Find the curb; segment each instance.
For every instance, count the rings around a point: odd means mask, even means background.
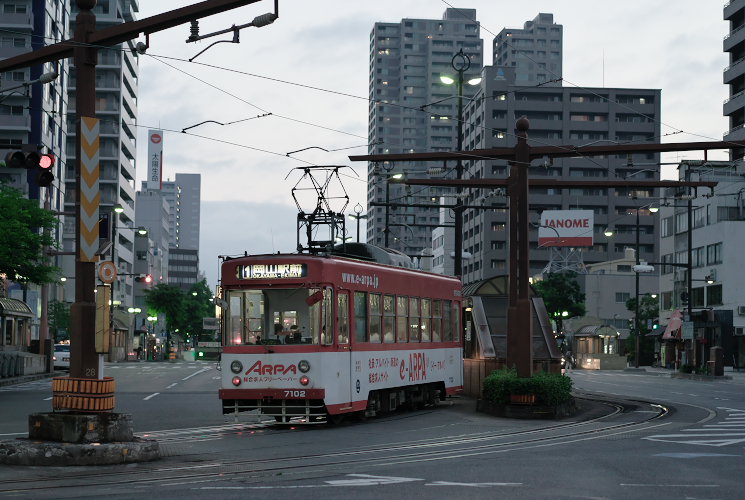
[[[33,441],[22,438],[15,441],[0,442],[0,464],[9,465],[34,466],[72,466],[107,465],[153,461],[160,458],[160,449],[157,441],[136,439],[130,442],[102,443],[92,443],[82,444],[47,441]]]

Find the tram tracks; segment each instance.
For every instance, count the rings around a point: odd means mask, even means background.
[[[251,482],[273,481],[284,478],[309,478],[359,470],[369,471],[372,467],[439,460],[448,460],[543,447],[642,432],[666,424],[657,421],[668,413],[667,408],[639,401],[618,402],[592,395],[576,395],[606,405],[609,409],[606,414],[582,421],[549,424],[522,430],[483,432],[414,440],[363,447],[332,450],[320,453],[311,453],[273,457],[225,460],[217,457],[215,453],[201,453],[197,458],[189,457],[190,462],[182,465],[156,462],[130,467],[91,468],[72,472],[64,468],[36,469],[28,476],[25,470],[11,479],[0,479],[0,494],[17,493],[38,493],[76,489],[77,496],[86,496],[81,488],[93,495],[96,488],[163,485],[234,481]],[[161,441],[188,441],[190,431],[196,431],[191,439],[195,443],[208,436],[213,439],[259,430],[266,431],[262,440],[281,433],[298,432],[281,427],[254,424],[241,426],[225,425],[212,429],[173,430],[147,434]],[[644,405],[644,410],[638,411],[639,405]]]

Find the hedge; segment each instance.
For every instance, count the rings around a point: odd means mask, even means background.
[[[571,378],[563,375],[542,372],[535,374],[529,378],[520,378],[514,369],[495,370],[484,379],[483,388],[484,399],[499,404],[506,404],[510,402],[510,395],[536,394],[536,405],[556,405],[569,401],[571,397],[572,382]]]

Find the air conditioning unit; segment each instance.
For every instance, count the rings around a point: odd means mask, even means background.
[[[737,311],[738,309],[738,315],[743,316],[745,316],[745,306],[738,306]]]
[[[735,330],[735,336],[745,336],[745,328],[741,327],[736,327]]]

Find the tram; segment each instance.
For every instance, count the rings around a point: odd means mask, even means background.
[[[282,423],[334,422],[350,414],[370,416],[403,407],[416,408],[463,391],[463,372],[461,332],[461,282],[455,278],[378,262],[330,254],[272,254],[247,256],[223,260],[221,271],[222,339],[220,398],[224,415],[252,411]],[[372,247],[379,253],[386,250]]]

